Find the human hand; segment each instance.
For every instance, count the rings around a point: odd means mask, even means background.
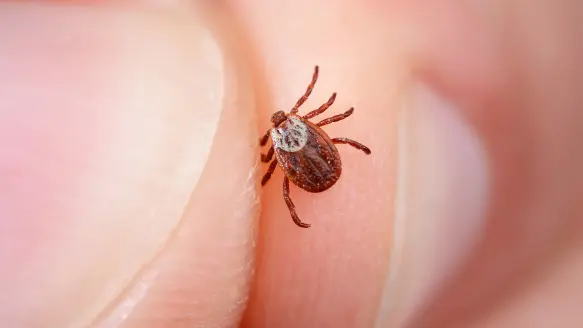
[[[112,5],[0,3],[0,258],[1,322],[8,327],[180,327],[184,326],[251,327],[516,327],[581,326],[577,306],[583,297],[580,285],[580,140],[582,132],[578,28],[576,1],[563,1],[460,4],[453,1],[439,3],[355,2],[233,2],[204,16],[182,3],[162,7],[151,4]],[[344,166],[342,178],[334,188],[322,194],[309,194],[293,186],[291,192],[301,218],[313,225],[309,230],[296,228],[282,199],[280,171],[264,189],[257,184],[266,167],[258,165],[258,136],[268,128],[270,113],[291,107],[306,87],[314,65],[320,65],[320,80],[302,112],[326,101],[332,92],[339,92],[331,114],[355,107],[352,118],[325,128],[331,136],[345,136],[361,141],[373,150],[367,158],[354,149],[339,147]]]

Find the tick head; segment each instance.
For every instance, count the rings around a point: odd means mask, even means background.
[[[286,120],[287,118],[285,114],[285,112],[280,110],[274,113],[271,118],[271,122],[273,123],[274,127],[276,127],[278,126]]]

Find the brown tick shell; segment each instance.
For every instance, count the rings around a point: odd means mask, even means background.
[[[333,186],[338,180],[342,172],[342,168],[340,156],[338,150],[329,137],[321,128],[307,120],[299,116],[293,115],[288,115],[300,119],[307,127],[307,140],[303,148],[297,151],[291,152],[284,150],[276,144],[274,145],[275,155],[280,166],[290,181],[299,187],[309,192],[318,193],[326,190]],[[287,131],[291,127],[289,119],[280,124],[278,128]]]

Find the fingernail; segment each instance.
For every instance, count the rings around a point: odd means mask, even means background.
[[[390,270],[383,297],[377,327],[404,327],[416,314],[416,310],[424,306],[438,288],[468,257],[482,230],[487,187],[487,170],[483,146],[477,134],[463,117],[463,112],[452,103],[425,85],[417,84],[412,87],[411,97],[407,100],[399,120],[397,207],[395,226],[395,241],[391,256]]]

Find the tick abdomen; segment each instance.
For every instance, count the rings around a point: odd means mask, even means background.
[[[285,173],[292,182],[304,190],[311,192],[320,192],[328,189],[335,184],[341,174],[341,161],[336,147],[323,131],[315,125],[298,117],[292,116],[277,128],[273,128],[272,135],[278,161]]]

